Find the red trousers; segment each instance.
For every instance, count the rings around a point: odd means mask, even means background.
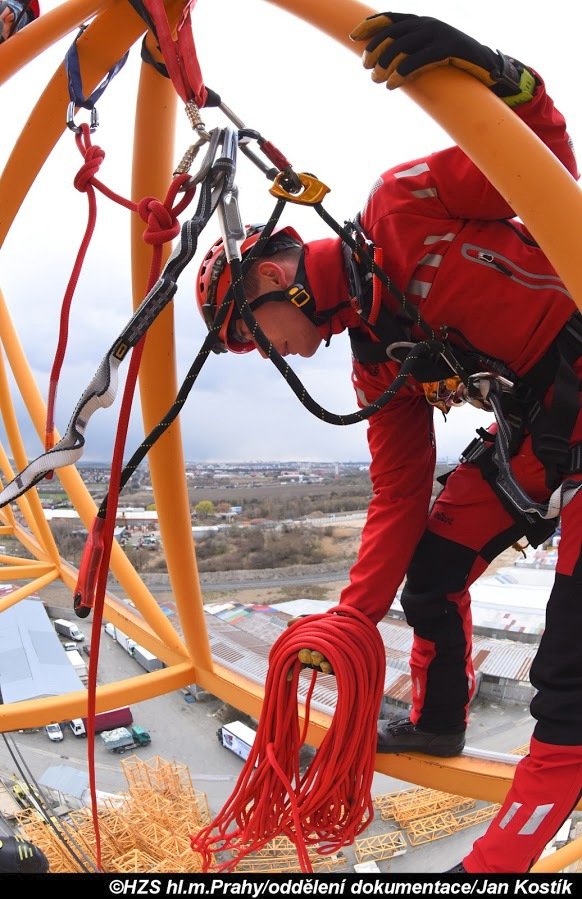
[[[536,722],[529,755],[517,765],[512,787],[500,812],[463,862],[468,872],[527,872],[571,811],[582,791],[582,493],[563,510],[555,583],[547,607],[546,626],[529,676],[537,692],[530,707]],[[451,475],[432,509],[428,525],[412,560],[401,602],[415,634],[411,656],[413,688],[412,720],[430,732],[457,732],[465,727],[468,704],[474,691],[469,588],[494,558],[523,534],[474,465],[462,465]],[[513,461],[514,474],[529,494],[539,501],[547,497],[543,471],[527,440]],[[582,441],[582,422],[578,423],[572,442]]]

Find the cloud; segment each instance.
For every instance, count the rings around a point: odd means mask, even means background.
[[[198,53],[206,81],[250,127],[258,129],[292,160],[297,170],[314,172],[333,189],[324,204],[340,222],[357,212],[376,176],[384,169],[448,145],[449,137],[402,93],[373,85],[356,56],[264,0],[199,0],[193,16]],[[210,357],[184,411],[181,423],[187,459],[368,459],[365,424],[343,429],[320,423],[306,412],[273,368],[251,354],[242,358]],[[86,200],[71,184],[82,161],[71,132],[65,131],[46,166],[37,179],[0,253],[0,281],[20,338],[44,395],[56,343],[60,303],[86,222]],[[72,312],[70,342],[59,391],[58,420],[61,430],[100,360],[131,313],[129,214],[100,197],[97,227]],[[571,119],[573,139],[582,133],[576,81],[571,72],[582,13],[570,4],[556,2],[554,21],[568,21],[569,25],[553,43],[542,29],[523,29],[523,12],[496,1],[489,4],[486,18],[478,5],[442,0],[438,14],[477,38],[542,68],[549,88]],[[98,102],[101,124],[93,139],[107,152],[99,177],[114,190],[129,194],[133,134],[130,126],[140,63],[137,45],[123,70]],[[5,160],[39,93],[61,61],[73,36],[57,43],[3,86],[0,99],[4,131],[0,162]],[[349,373],[349,351],[345,338],[335,338],[330,348],[294,365],[313,395],[334,412],[356,409]],[[195,310],[194,283],[201,256],[219,231],[214,220],[202,237],[195,260],[184,273],[174,304],[178,370],[183,375],[204,338],[204,327]],[[266,220],[274,205],[265,177],[241,157],[238,178],[242,216],[246,222]],[[454,457],[470,441],[475,427],[488,423],[489,417],[469,408],[452,411],[446,424],[436,419],[440,455]],[[87,458],[110,459],[117,417],[117,407],[96,414],[87,431]],[[291,206],[283,219],[309,239],[325,235],[325,226],[312,210]],[[175,155],[177,160],[193,138],[179,105]],[[141,439],[140,415],[135,411],[128,445],[133,446]],[[21,424],[30,453],[39,449],[24,415]],[[225,122],[219,112],[204,111],[208,128]],[[426,4],[411,2],[409,10],[426,13]],[[45,0],[45,11],[57,4]]]

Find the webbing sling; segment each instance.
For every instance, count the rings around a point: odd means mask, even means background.
[[[180,239],[155,285],[142,302],[102,360],[94,376],[79,400],[63,436],[53,448],[35,459],[0,492],[0,508],[14,500],[43,479],[48,472],[74,463],[81,457],[85,442],[84,434],[89,420],[97,409],[110,407],[116,397],[119,366],[129,351],[138,344],[153,322],[172,299],[176,291],[178,277],[195,254],[199,235],[213,213],[220,198],[223,180],[228,172],[230,161],[223,157],[212,168],[212,177],[206,177],[200,186],[200,195],[194,216],[182,225]]]

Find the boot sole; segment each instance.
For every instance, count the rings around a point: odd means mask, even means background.
[[[391,754],[416,753],[424,754],[439,757],[445,758],[458,756],[462,754],[464,746],[457,749],[439,751],[428,748],[412,747],[404,747],[381,749],[377,749],[377,754]]]

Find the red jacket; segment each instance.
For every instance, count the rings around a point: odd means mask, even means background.
[[[409,300],[419,306],[422,316],[436,330],[443,325],[458,328],[470,342],[486,353],[502,360],[518,373],[524,373],[539,359],[577,307],[547,259],[497,190],[457,146],[399,166],[383,174],[372,188],[360,219],[367,234],[384,252],[383,267]],[[418,383],[413,379],[383,411],[371,418],[368,429],[373,493],[357,561],[350,572],[350,584],[342,591],[341,602],[355,606],[376,622],[385,615],[405,574],[413,552],[426,527],[436,459],[432,412]],[[333,307],[346,295],[346,282],[338,239],[313,242],[306,246],[306,272],[319,310]],[[564,120],[540,83],[533,99],[515,110],[575,176],[579,177]],[[366,365],[354,362],[353,379],[359,403],[365,405],[379,396],[392,381],[397,371],[396,364]],[[332,333],[357,325],[357,315],[347,308],[332,319]],[[383,299],[391,309],[397,306],[387,295]]]

